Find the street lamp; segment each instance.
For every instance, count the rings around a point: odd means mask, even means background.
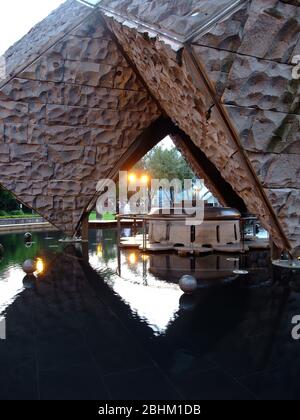
[[[144,175],[141,176],[141,183],[144,185],[148,185],[149,181],[149,176],[144,174]]]
[[[136,182],[137,178],[137,177],[135,173],[131,173],[128,175],[128,179],[130,183],[132,183]]]
[[[140,185],[147,188],[148,198],[148,211],[150,211],[152,206],[151,204],[152,200],[151,193],[149,186],[150,182],[150,176],[144,173],[142,174],[138,174],[134,172],[130,172],[128,175],[128,183],[132,185],[138,182],[139,182],[139,186]]]

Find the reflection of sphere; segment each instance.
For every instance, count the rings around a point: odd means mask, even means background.
[[[0,258],[2,256],[4,252],[4,248],[2,244],[0,244]]]
[[[299,279],[295,279],[297,280],[292,280],[289,284],[290,288],[296,293],[300,293],[300,283]]]
[[[180,298],[179,302],[179,306],[181,310],[190,311],[194,309],[196,305],[196,303],[195,296],[190,295],[186,294],[183,294]]]
[[[24,272],[28,274],[33,274],[36,270],[36,263],[32,260],[27,260],[23,263],[22,267]]]
[[[24,241],[26,242],[30,242],[32,241],[32,237],[31,233],[27,232],[28,233],[25,233],[24,237]]]
[[[33,244],[32,242],[25,242],[25,247],[27,248],[31,248]]]
[[[197,281],[193,276],[189,275],[185,275],[181,277],[179,281],[179,285],[182,291],[188,294],[190,294],[197,290]]]
[[[36,277],[32,274],[27,274],[23,279],[23,284],[26,289],[31,289],[35,287],[35,283]]]

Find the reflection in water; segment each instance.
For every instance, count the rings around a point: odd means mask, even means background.
[[[111,230],[92,232],[96,237],[94,242],[94,246],[89,253],[89,262],[92,267],[102,275],[107,283],[122,299],[125,303],[129,305],[134,315],[145,322],[151,327],[155,334],[163,334],[170,322],[174,320],[176,313],[179,308],[179,300],[182,293],[177,285],[172,284],[164,279],[159,279],[150,273],[148,265],[149,261],[149,256],[132,250],[122,251],[120,256],[121,272],[121,276],[117,275],[118,257],[118,251],[116,243],[116,232]]]
[[[184,398],[190,399],[223,398],[249,398],[261,394],[278,399],[278,386],[281,394],[299,399],[299,342],[291,340],[291,318],[300,313],[299,278],[292,273],[272,275],[268,252],[253,252],[242,258],[212,255],[194,258],[183,258],[173,254],[148,255],[125,250],[119,255],[116,245],[116,232],[112,230],[90,232],[88,265],[79,246],[57,244],[61,234],[50,232],[54,239],[45,239],[45,233],[33,235],[31,248],[25,248],[22,234],[1,235],[0,240],[6,251],[0,265],[0,315],[7,319],[7,340],[0,341],[1,361],[1,372],[6,381],[0,390],[0,400],[7,392],[26,398],[34,398],[36,389],[42,389],[42,397],[60,397],[80,386],[80,391],[71,395],[75,398],[87,396],[94,399],[107,399],[107,395],[100,392],[94,372],[103,372],[102,383],[106,381],[114,398]],[[184,296],[177,285],[180,275],[194,273],[201,288],[192,296]],[[26,259],[40,259],[39,270],[35,278],[26,276],[20,267]],[[244,277],[231,276],[234,268],[247,268],[251,273]],[[279,369],[280,380],[268,377],[275,369]],[[131,395],[125,394],[136,382],[138,386]],[[146,386],[147,395],[140,394]],[[128,372],[135,375],[131,381]],[[181,394],[172,394],[176,388]],[[121,274],[117,274],[120,261]]]
[[[37,258],[36,263],[36,270],[37,274],[42,274],[44,272],[45,268],[45,264],[42,258]]]
[[[181,276],[185,274],[191,274],[197,278],[199,289],[214,286],[230,284],[230,282],[241,282],[233,272],[247,264],[261,274],[253,279],[243,279],[241,287],[261,287],[261,277],[270,285],[269,270],[265,254],[260,261],[256,256],[252,262],[250,254],[247,262],[242,258],[225,255],[211,255],[199,257],[181,257],[175,254],[157,254],[147,255],[138,251],[128,250],[119,251],[117,247],[117,234],[115,229],[90,231],[90,236],[88,256],[91,267],[100,274],[106,283],[131,309],[133,315],[148,325],[156,335],[165,334],[167,330],[180,314],[182,310],[192,310],[204,296],[200,294],[187,298],[179,288],[178,283]],[[51,232],[51,237],[46,233],[33,233],[31,247],[27,248],[23,240],[23,234],[16,234],[2,235],[1,240],[5,249],[5,257],[0,263],[0,315],[15,301],[25,288],[35,287],[35,281],[31,278],[25,277],[20,265],[27,259],[35,259],[37,263],[37,279],[38,283],[47,273],[52,261],[55,261],[62,250],[63,245],[58,242],[60,234],[56,232]],[[85,250],[81,251],[80,244],[75,246],[65,247],[65,253],[76,251],[76,255],[85,255]]]
[[[34,233],[30,242],[24,240],[24,233],[12,233],[8,234],[0,234],[0,241],[4,247],[4,252],[2,260],[0,262],[0,315],[5,313],[5,311],[22,293],[25,287],[33,286],[34,282],[32,276],[26,276],[22,268],[23,262],[28,259],[37,259],[37,274],[43,274],[45,267],[45,261],[39,256],[47,247],[44,241],[43,234],[39,233]],[[53,235],[53,242],[56,242],[60,235],[56,231]]]
[[[24,273],[21,267],[11,265],[10,267],[1,271],[0,278],[0,315],[3,314],[7,307],[8,307],[13,303],[23,290],[23,281]]]
[[[192,308],[191,302],[185,302],[195,298],[186,298],[178,286],[179,278],[185,274],[191,274],[197,278],[199,288],[220,284],[227,284],[239,277],[232,272],[238,269],[246,262],[240,261],[240,257],[230,258],[226,255],[211,255],[199,257],[182,257],[175,254],[157,254],[147,255],[137,251],[121,249],[118,253],[116,231],[112,230],[99,231],[91,232],[93,245],[89,253],[89,263],[105,280],[110,287],[114,290],[131,309],[133,314],[148,324],[157,335],[165,333],[169,325],[176,319],[179,309]]]

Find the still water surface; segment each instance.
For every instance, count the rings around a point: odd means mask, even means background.
[[[224,255],[213,255],[195,258],[179,257],[174,254],[143,255],[137,251],[127,250],[119,253],[116,243],[116,230],[90,230],[89,247],[81,252],[80,247],[59,243],[60,234],[56,232],[33,233],[33,243],[29,247],[24,244],[24,234],[1,235],[0,240],[5,250],[0,266],[0,317],[6,320],[6,340],[0,340],[0,365],[2,373],[0,383],[0,399],[62,399],[141,398],[206,399],[300,398],[300,386],[297,378],[300,371],[299,353],[300,343],[291,338],[292,317],[300,312],[299,280],[296,275],[271,270],[268,252],[256,252],[242,258]],[[183,295],[178,286],[178,279],[185,273],[191,273],[198,278],[199,290],[192,296]],[[43,262],[41,271],[34,280],[26,277],[20,266],[27,258],[39,258]],[[251,274],[238,277],[232,271],[238,268],[246,268]]]

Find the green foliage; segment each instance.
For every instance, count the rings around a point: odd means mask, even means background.
[[[16,219],[25,218],[27,219],[41,217],[37,214],[23,213],[15,215],[13,215],[10,213],[8,214],[4,212],[5,214],[6,215],[1,215],[0,213],[0,219]]]
[[[94,221],[97,220],[97,215],[96,211],[94,211],[90,213],[89,218],[90,221]]]
[[[10,212],[14,210],[18,210],[19,208],[18,202],[17,201],[11,193],[5,190],[0,187],[0,210],[6,212]]]
[[[24,215],[23,211],[19,210],[14,210],[9,213],[13,216],[24,216]]]
[[[152,178],[159,179],[166,179],[171,180],[176,178],[181,180],[188,179],[193,179],[195,175],[185,160],[180,153],[175,147],[171,149],[163,149],[159,146],[156,146],[147,154],[144,157],[135,167],[136,170],[142,170],[148,173]]]
[[[0,217],[8,216],[11,215],[15,215],[20,216],[25,215],[22,213],[31,213],[31,209],[30,209],[25,206],[23,206],[23,211],[20,211],[20,204],[18,200],[8,191],[7,191],[0,186]],[[28,215],[26,214],[26,218]]]

